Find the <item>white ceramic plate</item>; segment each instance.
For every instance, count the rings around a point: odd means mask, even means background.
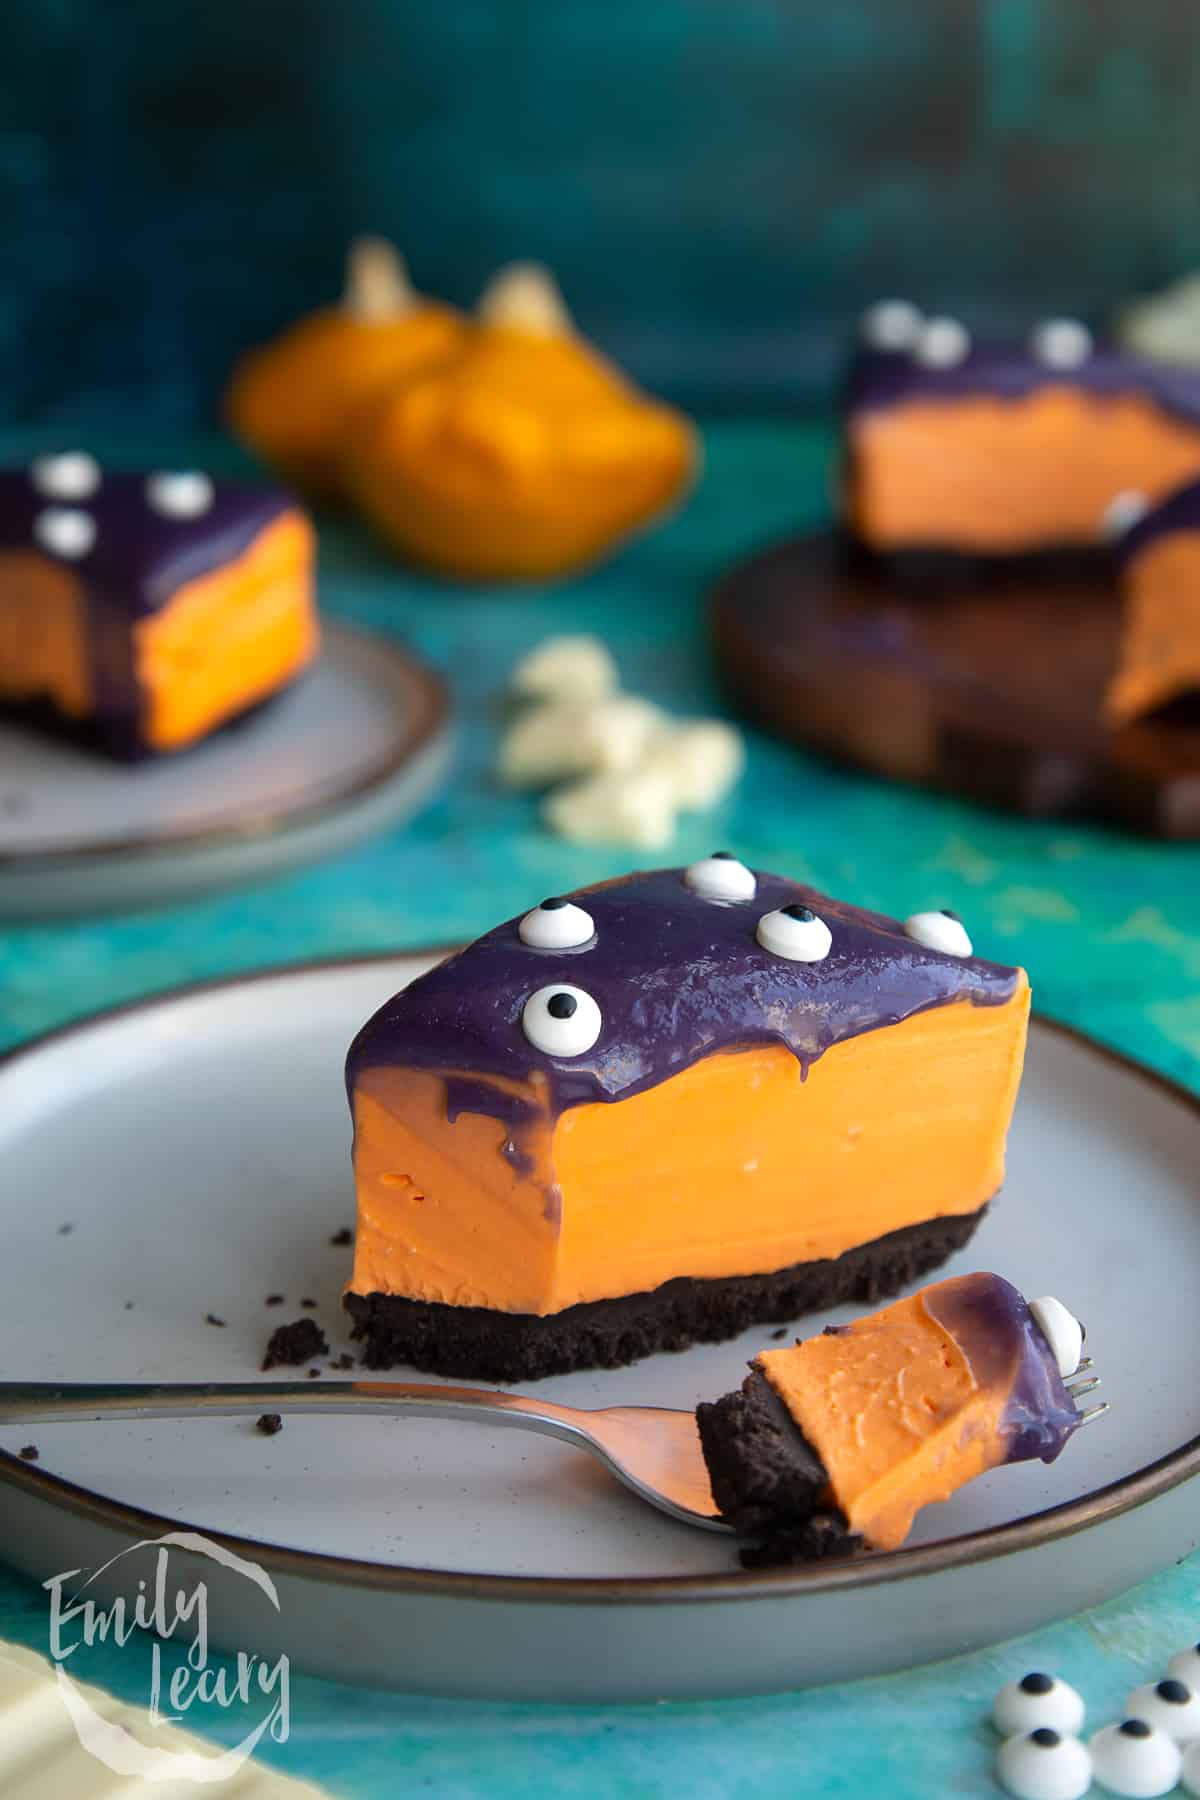
[[[644,1507],[577,1452],[533,1437],[429,1420],[297,1419],[270,1440],[242,1421],[40,1427],[37,1466],[0,1458],[7,1552],[37,1576],[101,1562],[122,1544],[177,1521],[238,1541],[275,1576],[282,1606],[264,1625],[300,1664],[339,1675],[439,1691],[596,1697],[749,1691],[882,1671],[994,1640],[1098,1600],[1193,1549],[1200,1538],[1200,1400],[1185,1375],[1199,1358],[1200,1110],[1186,1095],[1059,1029],[1035,1025],[1004,1195],[954,1269],[996,1268],[1029,1293],[1056,1292],[1082,1315],[1113,1411],[1078,1437],[1056,1465],[1000,1469],[924,1515],[911,1547],[895,1555],[798,1571],[743,1573],[728,1539],[678,1525]],[[412,957],[310,967],[187,992],[71,1028],[0,1063],[0,1359],[5,1379],[242,1380],[256,1373],[269,1331],[313,1297],[335,1353],[349,1343],[338,1306],[349,1254],[328,1241],[354,1214],[341,1064],[347,1041],[370,1010],[432,960]],[[541,1383],[539,1390],[568,1402],[690,1405],[736,1385],[765,1332],[730,1343]],[[235,1643],[250,1624],[237,1588],[212,1603],[213,1633]],[[13,1452],[32,1434],[6,1427],[0,1443]]]
[[[323,652],[315,668],[275,702],[187,753],[132,766],[122,765],[46,734],[0,722],[0,917],[38,917],[152,904],[275,872],[336,850],[404,817],[426,797],[444,764],[448,743],[446,695],[438,679],[397,644],[325,622]]]

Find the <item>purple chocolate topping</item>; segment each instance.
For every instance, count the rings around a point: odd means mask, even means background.
[[[854,356],[847,379],[846,402],[849,412],[872,411],[913,401],[965,399],[985,395],[1001,399],[1021,400],[1042,386],[1067,385],[1104,397],[1135,393],[1143,396],[1165,411],[1200,427],[1200,371],[1157,362],[1111,346],[1099,345],[1079,366],[1060,370],[1039,361],[1025,345],[1018,343],[975,343],[964,360],[948,368],[928,368],[906,353],[866,350]]]
[[[1158,505],[1153,507],[1119,539],[1116,548],[1117,559],[1123,566],[1127,565],[1148,546],[1162,537],[1179,532],[1200,532],[1200,480],[1178,489]]]
[[[1064,1383],[1055,1356],[1021,1293],[997,1274],[977,1273],[940,1282],[924,1291],[924,1305],[929,1314],[959,1344],[979,1384],[988,1387],[1011,1383],[999,1425],[1006,1446],[1005,1463],[1037,1458],[1048,1463],[1056,1459],[1081,1420]]]
[[[367,1022],[352,1043],[346,1062],[349,1089],[371,1068],[401,1066],[447,1075],[448,1116],[468,1111],[497,1118],[516,1131],[533,1116],[531,1104],[494,1086],[496,1077],[523,1084],[534,1074],[544,1080],[551,1114],[579,1104],[620,1100],[666,1080],[715,1051],[769,1044],[785,1044],[806,1071],[831,1045],[955,1000],[997,1006],[1013,996],[1018,972],[986,961],[943,955],[911,941],[896,920],[848,906],[777,875],[757,873],[757,897],[747,902],[714,902],[690,890],[679,868],[641,873],[571,896],[586,906],[597,927],[591,944],[566,951],[537,950],[521,943],[515,918],[496,928],[394,997]],[[538,1050],[523,1033],[520,1014],[531,993],[558,980],[582,988],[596,1000],[604,1023],[594,1047],[580,1057],[557,1059]],[[763,914],[794,902],[809,907],[830,926],[833,946],[818,963],[793,962],[767,952],[756,941],[755,928]]]
[[[103,471],[98,489],[85,499],[66,501],[49,498],[37,490],[28,468],[0,471],[0,551],[34,550],[58,562],[36,541],[32,524],[39,513],[62,506],[87,513],[96,522],[96,540],[87,555],[61,560],[68,571],[77,576],[91,601],[133,620],[159,611],[181,586],[235,560],[271,522],[295,504],[282,490],[229,482],[214,482],[213,504],[196,518],[169,518],[150,505],[146,497],[147,473]]]

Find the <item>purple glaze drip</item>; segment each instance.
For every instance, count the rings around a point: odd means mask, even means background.
[[[59,500],[39,492],[27,467],[0,471],[0,553],[31,550],[75,577],[84,596],[94,718],[112,729],[113,744],[132,754],[142,745],[141,719],[142,705],[135,674],[131,626],[165,607],[181,587],[237,559],[274,520],[295,504],[282,490],[229,482],[214,482],[212,506],[196,518],[170,518],[153,507],[146,497],[147,472],[103,472],[96,492],[77,500]],[[51,507],[82,511],[96,520],[96,539],[86,556],[60,558],[47,551],[34,537],[34,519]]]
[[[1153,507],[1117,541],[1116,553],[1121,566],[1126,566],[1154,541],[1173,533],[1200,532],[1200,481],[1195,481],[1177,490],[1161,503]]]
[[[1081,1420],[1064,1383],[1053,1352],[1020,1292],[997,1274],[978,1273],[937,1283],[923,1292],[926,1311],[961,1347],[978,1382],[985,1387],[1009,1386],[999,1430],[1007,1448],[1003,1462],[1039,1459],[1048,1463],[1056,1459]]]
[[[928,368],[906,353],[864,350],[855,355],[846,380],[846,402],[849,412],[879,410],[913,401],[966,399],[982,395],[1019,401],[1044,386],[1071,386],[1101,397],[1140,393],[1167,413],[1200,427],[1200,372],[1154,361],[1112,346],[1100,345],[1078,367],[1055,369],[1038,360],[1026,346],[1018,343],[975,343],[963,361],[948,368]]]
[[[159,611],[182,585],[236,559],[271,522],[295,504],[282,490],[229,482],[214,482],[213,504],[197,518],[168,518],[151,506],[146,497],[147,473],[103,471],[99,487],[92,495],[77,501],[51,499],[36,489],[29,469],[0,471],[0,551],[33,550],[49,556],[34,538],[33,523],[39,512],[63,507],[88,513],[97,523],[95,543],[86,555],[76,558],[48,558],[78,576],[90,599],[131,620]]]
[[[532,1118],[530,1102],[496,1087],[497,1077],[525,1085],[532,1076],[544,1083],[551,1116],[578,1104],[621,1100],[666,1080],[715,1050],[785,1044],[806,1071],[827,1049],[847,1039],[953,1001],[1000,1006],[1015,993],[1018,971],[980,960],[942,955],[910,940],[897,920],[851,907],[777,875],[757,873],[757,897],[744,903],[706,901],[686,886],[679,868],[637,874],[572,896],[586,906],[597,927],[591,947],[563,952],[531,949],[518,939],[519,916],[496,928],[388,1001],[360,1030],[346,1058],[349,1089],[370,1068],[401,1066],[446,1075],[449,1117],[468,1111],[502,1120],[511,1136]],[[556,1059],[534,1048],[523,1032],[520,1012],[532,991],[559,980],[586,989],[599,1005],[604,1024],[594,1048],[578,1058]],[[807,905],[826,921],[832,933],[831,953],[818,964],[792,962],[766,952],[756,941],[755,928],[763,914],[790,903]]]

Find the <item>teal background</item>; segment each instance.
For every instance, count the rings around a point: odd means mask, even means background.
[[[539,830],[532,801],[499,793],[491,781],[501,691],[514,658],[548,632],[598,630],[614,648],[628,685],[688,711],[719,703],[700,624],[705,593],[714,576],[743,549],[824,512],[824,473],[833,438],[826,424],[720,421],[706,431],[707,471],[699,493],[676,520],[588,578],[554,589],[495,592],[439,586],[390,567],[355,528],[327,521],[322,532],[321,600],[329,613],[408,638],[454,679],[463,731],[454,777],[439,801],[408,826],[351,854],[263,887],[157,912],[0,932],[0,1044],[13,1045],[76,1014],[194,978],[314,956],[419,945],[473,934],[543,895],[621,871],[629,853],[564,847]],[[1194,1558],[1119,1600],[1018,1643],[911,1674],[806,1694],[745,1701],[602,1708],[488,1705],[373,1694],[296,1678],[293,1739],[268,1754],[290,1773],[316,1776],[345,1800],[430,1791],[449,1800],[500,1800],[531,1793],[737,1800],[768,1793],[907,1800],[992,1794],[987,1707],[1001,1681],[1042,1665],[1082,1690],[1095,1726],[1113,1716],[1132,1685],[1160,1674],[1173,1651],[1200,1635],[1200,1559]],[[980,953],[1029,966],[1038,1006],[1200,1088],[1200,846],[1153,845],[1088,826],[1032,823],[869,780],[750,733],[748,775],[719,816],[689,823],[673,849],[681,861],[724,843],[753,864],[784,870],[867,906],[897,913],[944,904],[961,912]],[[109,435],[91,439],[98,453],[154,463],[236,466],[232,451],[211,442]],[[0,1634],[45,1649],[45,1597],[29,1583],[0,1571]],[[137,1699],[146,1686],[132,1651],[105,1654],[83,1672]],[[25,455],[45,438],[0,441],[4,456]],[[192,1717],[193,1726],[217,1733],[221,1720]]]
[[[550,261],[585,327],[647,382],[695,406],[786,407],[826,393],[847,321],[865,301],[897,288],[984,326],[1023,327],[1048,309],[1103,316],[1118,298],[1200,261],[1200,69],[1195,6],[1183,0],[849,0],[833,5],[781,0],[105,0],[6,0],[0,69],[0,389],[9,418],[101,426],[115,414],[179,428],[210,418],[234,353],[337,291],[346,239],[367,228],[394,235],[428,289],[467,303],[498,263],[522,255]]]

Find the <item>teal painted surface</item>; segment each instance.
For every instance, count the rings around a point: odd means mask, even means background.
[[[0,65],[0,388],[9,418],[102,422],[121,413],[181,426],[210,417],[233,354],[337,291],[346,238],[367,228],[394,234],[429,288],[466,303],[500,261],[534,255],[556,265],[586,327],[647,380],[695,404],[786,404],[827,384],[846,319],[882,290],[915,290],[931,304],[1024,327],[1038,309],[1105,313],[1122,294],[1200,261],[1194,172],[1200,157],[1200,73],[1193,8],[1176,0],[857,0],[845,7],[756,0],[245,0],[232,7],[201,0],[8,0]]]
[[[553,629],[599,630],[615,648],[628,684],[683,710],[718,704],[700,628],[705,588],[733,554],[821,512],[828,438],[823,429],[725,423],[709,430],[704,487],[677,520],[589,579],[556,589],[489,594],[438,586],[392,569],[353,528],[330,524],[323,534],[323,600],[329,612],[405,636],[453,676],[460,698],[463,746],[447,793],[413,825],[339,860],[252,891],[136,917],[0,932],[0,1043],[12,1044],[81,1012],[193,978],[311,956],[410,946],[472,934],[541,895],[617,872],[630,860],[620,852],[565,849],[539,831],[531,802],[497,793],[489,779],[500,687],[518,652]],[[991,1793],[986,1706],[1003,1678],[1046,1665],[1079,1685],[1101,1723],[1133,1683],[1158,1673],[1170,1653],[1200,1632],[1200,1562],[1194,1559],[1118,1601],[1017,1644],[908,1675],[813,1694],[737,1702],[614,1708],[540,1708],[417,1700],[296,1679],[292,1741],[270,1753],[279,1767],[318,1778],[346,1800],[421,1791],[470,1800],[528,1792],[736,1798],[770,1792],[915,1800]],[[719,817],[689,826],[676,847],[682,859],[724,843],[751,862],[779,867],[866,905],[896,912],[946,904],[962,912],[980,950],[1030,967],[1039,1004],[1194,1086],[1200,1085],[1200,848],[1150,845],[1088,827],[1042,826],[871,782],[752,735],[748,778]],[[45,1647],[43,1596],[17,1577],[0,1577],[0,1634]],[[145,1690],[129,1650],[88,1666],[130,1698]],[[185,446],[124,440],[125,456],[180,460]],[[190,444],[186,458],[230,458],[212,446]]]

